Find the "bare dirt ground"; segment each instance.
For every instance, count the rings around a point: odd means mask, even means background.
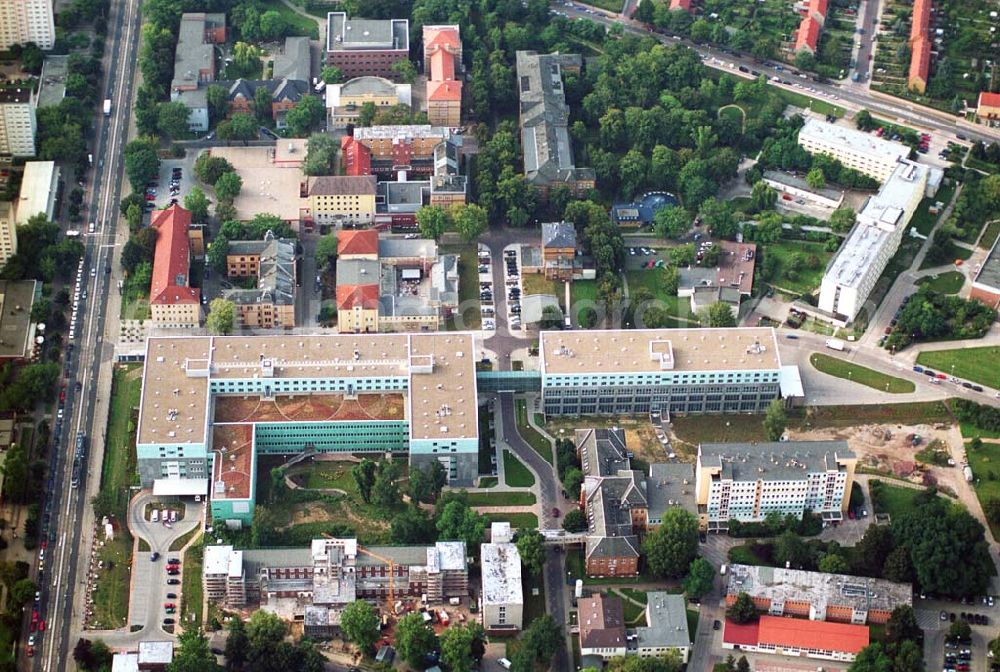
[[[915,455],[931,443],[947,450],[956,465],[961,465],[965,459],[963,442],[957,426],[940,424],[867,424],[854,427],[823,428],[803,430],[789,428],[788,433],[791,440],[846,440],[859,459],[859,467],[897,476],[918,484],[937,484],[940,489],[950,489],[953,493],[959,490],[959,482],[965,482],[960,466],[937,466],[918,462]],[[913,447],[908,437],[914,434],[920,437],[920,445]]]
[[[632,451],[636,458],[647,463],[663,462],[667,459],[666,452],[656,435],[654,427],[646,417],[641,418],[620,416],[603,417],[596,416],[587,418],[585,422],[578,418],[549,418],[543,427],[552,437],[561,436],[572,439],[574,430],[578,428],[590,427],[599,428],[620,428],[625,431],[628,450]],[[564,433],[560,434],[561,429]]]

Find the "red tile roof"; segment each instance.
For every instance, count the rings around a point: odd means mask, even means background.
[[[759,643],[770,644],[803,649],[812,649],[829,650],[856,654],[869,645],[869,630],[867,626],[825,621],[816,621],[764,615],[759,618]]]
[[[932,46],[929,39],[925,36],[911,41],[911,61],[909,71],[908,86],[923,91],[928,80]]]
[[[342,159],[345,175],[352,176],[366,176],[371,175],[371,154],[370,149],[363,144],[355,140],[353,136],[343,136],[341,141]]]
[[[461,52],[462,46],[458,27],[453,25],[441,25],[437,26],[423,26],[423,35],[425,62],[428,60],[428,54],[436,50],[447,50],[457,54]]]
[[[336,289],[337,305],[338,310],[348,310],[356,307],[360,307],[364,309],[377,309],[379,300],[379,286],[376,284],[368,284],[366,285],[338,285]]]
[[[425,57],[425,66],[428,72],[427,91],[427,100],[442,101],[461,101],[462,83],[456,79],[456,59],[460,58],[461,50],[461,42],[457,27],[450,26],[424,27]]]
[[[462,93],[462,82],[458,81],[442,81],[438,82],[432,81],[428,81],[427,86],[427,99],[434,101],[461,101]]]
[[[157,229],[158,233],[154,256],[150,296],[150,302],[162,305],[200,303],[200,289],[188,287],[189,277],[190,253],[188,232],[192,219],[190,212],[175,204],[165,210],[153,211],[151,218],[151,226]]]
[[[930,16],[932,4],[932,0],[914,0],[911,28],[911,40],[921,37],[926,37],[928,32]]]
[[[809,15],[803,18],[797,31],[794,51],[797,52],[804,49],[814,53],[816,51],[821,28],[820,24],[813,16]]]
[[[379,239],[377,231],[368,229],[369,230],[342,230],[338,232],[338,257],[342,258],[351,255],[362,255],[367,256],[374,255],[378,255],[378,241]]]
[[[809,0],[808,10],[810,14],[818,15],[824,19],[827,13],[828,7],[828,0]]]
[[[691,7],[691,0],[670,0],[669,10],[679,10],[690,11]]]
[[[980,92],[978,100],[978,107],[988,106],[989,107],[1000,107],[1000,94],[988,92]]]
[[[455,79],[455,58],[453,54],[445,50],[437,50],[430,54],[429,64],[430,72],[429,81],[433,81],[437,82]]]
[[[759,641],[759,621],[755,621],[745,624],[738,624],[726,618],[723,636],[723,643],[745,646],[755,646]]]

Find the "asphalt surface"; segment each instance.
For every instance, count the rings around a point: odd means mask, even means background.
[[[124,179],[122,151],[128,130],[139,33],[138,0],[112,4],[111,29],[104,64],[103,98],[112,98],[113,105],[110,117],[98,116],[95,161],[87,178],[91,188],[88,211],[97,226],[96,234],[85,236],[84,277],[90,297],[80,310],[73,350],[67,354],[64,371],[67,382],[67,414],[60,440],[54,445],[56,455],[50,492],[52,512],[48,536],[51,541],[46,574],[39,583],[44,592],[39,612],[49,625],[34,658],[27,659],[23,669],[65,670],[73,666],[71,656],[82,613],[83,591],[78,589],[85,586],[89,544],[87,535],[92,526],[86,493],[91,480],[99,477],[103,456],[104,426],[95,432],[95,408],[100,394],[110,394],[110,381],[103,391],[97,383],[102,364],[111,359],[111,347],[105,348],[103,340],[109,293],[114,276],[104,271],[111,265],[119,218],[118,208]],[[88,464],[78,489],[70,486],[75,435],[79,430],[89,438]],[[76,381],[82,386],[79,394],[74,390]]]

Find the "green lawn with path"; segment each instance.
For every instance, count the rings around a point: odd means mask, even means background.
[[[179,614],[185,624],[194,627],[199,627],[202,621],[203,603],[202,573],[204,546],[204,538],[192,546],[184,553]]]
[[[889,514],[892,519],[905,513],[913,508],[913,500],[924,491],[919,489],[895,485],[886,480],[870,479],[869,486],[875,512]]]
[[[504,450],[504,466],[506,485],[513,487],[529,487],[533,486],[535,482],[535,478],[531,471],[509,450]]]
[[[534,513],[526,512],[516,512],[512,513],[498,512],[489,512],[482,515],[487,518],[490,523],[495,522],[509,522],[512,527],[520,529],[536,529],[538,526],[538,518]]]
[[[919,352],[916,363],[944,373],[952,374],[960,378],[994,388],[1000,387],[1000,346],[985,346],[980,347],[927,351]]]
[[[104,562],[104,569],[97,570],[96,589],[92,594],[94,615],[88,624],[99,629],[113,629],[125,627],[128,614],[130,583],[130,575],[129,568],[131,563],[132,541],[126,530],[122,530],[119,536],[101,546],[97,553],[97,560]],[[199,570],[199,582],[201,574]]]
[[[279,13],[284,21],[290,26],[290,30],[286,33],[290,36],[304,36],[315,40],[319,39],[318,26],[317,20],[302,15],[296,12],[290,7],[279,0],[263,0],[258,7],[261,14],[267,11],[275,11]]]
[[[663,303],[662,307],[673,320],[667,326],[676,327],[699,327],[698,317],[690,310],[690,299],[668,294],[665,290],[662,278],[664,270],[659,268],[643,270],[626,271],[625,275],[629,288],[630,296],[634,296],[638,288],[644,288],[650,292],[654,299]]]
[[[777,259],[777,269],[771,281],[776,286],[801,294],[809,293],[815,290],[820,284],[827,264],[833,253],[826,250],[824,243],[796,240],[783,239],[767,246],[763,253]],[[794,278],[788,278],[788,270],[794,255],[798,255],[806,261],[801,269],[796,271]],[[814,261],[810,265],[809,260]]]
[[[887,375],[877,371],[851,363],[839,358],[820,353],[813,353],[810,357],[810,364],[820,372],[893,394],[911,393],[915,391],[915,384],[907,380]]]
[[[987,502],[991,500],[1000,498],[1000,450],[1000,444],[990,443],[984,443],[977,448],[972,449],[967,441],[966,448],[970,468],[973,472],[975,479],[973,486],[980,503],[984,509]],[[991,531],[995,540],[1000,540],[1000,526],[990,522]]]
[[[536,503],[535,493],[522,491],[508,492],[498,491],[500,492],[476,493],[461,492],[461,495],[469,506],[530,506]]]
[[[955,188],[953,185],[943,185],[935,196],[930,198],[924,198],[920,203],[915,211],[910,223],[915,230],[924,235],[929,235],[940,214],[931,214],[929,209],[938,202],[940,202],[946,205],[950,202],[954,194]]]
[[[475,330],[481,328],[481,316],[478,290],[479,286],[478,273],[478,248],[476,244],[464,244],[460,245],[439,245],[440,254],[455,254],[459,256],[459,304],[468,307],[460,314],[456,312],[455,316],[447,321],[448,330]]]
[[[830,103],[822,99],[814,98],[780,87],[768,84],[772,91],[777,93],[786,104],[805,109],[809,109],[823,115],[832,115],[839,118],[844,116],[845,112],[844,108]]]
[[[552,447],[550,441],[542,435],[528,423],[527,416],[526,401],[522,399],[517,399],[515,408],[517,427],[520,435],[532,448],[537,453],[550,464],[552,464]]]
[[[965,282],[965,275],[958,271],[947,271],[940,274],[932,276],[926,276],[918,280],[917,285],[926,286],[934,291],[945,294],[957,294],[962,288]]]

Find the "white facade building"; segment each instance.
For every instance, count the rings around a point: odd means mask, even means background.
[[[35,141],[37,125],[36,118],[37,99],[31,87],[0,90],[0,155],[11,155],[17,157],[35,157]],[[0,0],[1,7],[5,0]],[[0,24],[3,20],[0,15]]]
[[[814,119],[807,119],[799,133],[798,142],[804,149],[812,154],[826,154],[838,160],[844,165],[881,181],[886,181],[896,168],[896,164],[909,156],[910,148],[902,143],[882,139],[872,134]]]
[[[15,220],[15,213],[13,203],[6,201],[0,201],[0,269],[17,251],[17,238]]]
[[[523,608],[524,602],[522,585],[521,559],[517,548],[513,542],[510,522],[493,522],[491,528],[491,542],[481,544],[482,588],[482,603],[483,625],[488,633],[521,630],[523,623]]]
[[[16,209],[16,222],[18,226],[24,225],[35,215],[42,213],[51,221],[54,215],[54,205],[58,189],[59,169],[53,161],[30,161],[25,163],[23,176]]]
[[[55,31],[53,11],[53,2],[49,0],[0,0],[0,49],[6,50],[15,44],[34,43],[44,50],[50,50],[55,44]]]
[[[807,509],[829,520],[840,520],[848,503],[857,459],[845,441],[795,441],[752,444],[700,444],[698,453],[696,477],[696,495],[701,522],[711,531],[726,530],[731,519],[743,522],[761,522],[771,512],[801,517]]]
[[[889,261],[897,251],[910,219],[924,197],[934,195],[928,192],[930,168],[907,160],[898,162],[895,169],[877,194],[869,198],[858,216],[856,225],[829,265],[822,281],[818,306],[824,312],[844,317],[845,323],[853,320],[861,309]]]

